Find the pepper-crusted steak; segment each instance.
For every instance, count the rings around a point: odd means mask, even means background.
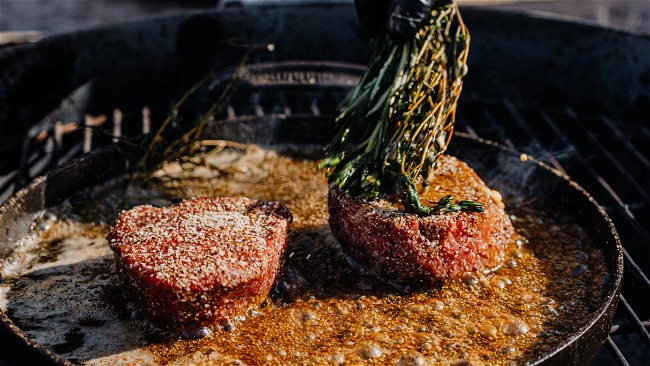
[[[447,195],[452,195],[455,200],[473,200],[484,204],[483,213],[467,212],[442,213],[425,216],[405,213],[401,206],[385,199],[365,200],[350,196],[331,186],[328,198],[331,229],[348,253],[359,261],[370,271],[393,281],[414,285],[428,285],[440,280],[457,277],[465,272],[495,268],[501,264],[513,241],[514,229],[504,210],[500,195],[488,188],[472,169],[461,161],[450,156],[441,156],[435,171],[435,180],[428,185],[421,196],[434,202]]]
[[[288,209],[280,203],[238,198],[196,198],[186,200],[177,205],[165,208],[158,208],[148,205],[136,207],[120,214],[116,224],[108,236],[108,241],[115,255],[119,278],[131,298],[148,318],[159,324],[180,327],[213,323],[238,314],[267,294],[275,279],[286,244],[286,238],[292,217]]]

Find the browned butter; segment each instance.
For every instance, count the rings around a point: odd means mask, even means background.
[[[250,145],[246,150],[230,149],[181,162],[171,162],[152,174],[148,184],[115,182],[74,198],[43,215],[31,238],[25,238],[24,248],[3,271],[2,308],[33,338],[72,360],[85,364],[236,365],[434,365],[511,365],[527,363],[559,344],[592,318],[602,302],[609,279],[602,255],[579,226],[566,220],[553,218],[535,205],[506,209],[522,238],[514,244],[516,249],[501,268],[488,273],[474,273],[425,291],[394,286],[367,274],[343,254],[327,223],[327,182],[313,160],[295,158]],[[153,327],[122,297],[111,256],[104,238],[120,210],[142,203],[166,205],[189,196],[237,196],[282,201],[294,215],[283,271],[270,297],[239,317],[201,332],[209,335],[192,341]],[[66,250],[79,250],[83,243],[97,251],[78,261],[68,259]],[[71,306],[78,310],[60,309]],[[69,293],[55,294],[62,289]]]

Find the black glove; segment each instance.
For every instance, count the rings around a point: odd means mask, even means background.
[[[446,2],[450,0],[355,0],[355,6],[358,18],[365,32],[371,35],[375,35],[385,28],[388,33],[399,38],[406,38],[414,35],[425,21],[430,15],[431,9],[436,2]]]

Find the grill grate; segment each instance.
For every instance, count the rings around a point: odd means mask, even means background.
[[[605,209],[614,222],[625,249],[625,277],[614,324],[606,343],[594,360],[593,365],[619,364],[628,365],[650,359],[650,309],[646,306],[650,293],[650,282],[645,274],[650,272],[650,262],[642,260],[649,257],[650,235],[647,229],[650,225],[650,160],[650,129],[639,124],[628,124],[601,116],[582,115],[571,109],[548,109],[541,106],[521,106],[505,100],[498,102],[478,102],[470,96],[461,102],[457,118],[456,130],[506,145],[516,151],[536,157],[570,176],[587,190]],[[100,117],[86,117],[84,121],[72,121],[58,122],[49,129],[35,133],[24,141],[22,154],[18,168],[0,175],[0,202],[4,202],[14,191],[34,178],[103,143],[113,142],[111,135],[118,136],[154,130],[159,119],[151,116],[163,115],[162,108],[143,108],[138,111],[108,111]],[[225,117],[286,115],[330,116],[350,86],[296,86],[271,86],[250,90],[242,96],[238,95],[226,109]],[[127,121],[142,120],[141,128],[130,126]],[[103,136],[92,132],[96,127],[108,132]]]
[[[463,103],[459,108],[457,130],[504,144],[520,152],[533,156],[566,173],[587,190],[605,209],[617,228],[624,247],[625,270],[623,286],[615,321],[605,347],[609,352],[601,350],[593,365],[606,365],[614,361],[620,365],[634,364],[650,358],[650,310],[647,306],[647,300],[650,296],[650,282],[647,277],[649,262],[641,260],[637,263],[634,258],[641,259],[649,257],[650,237],[647,229],[650,225],[650,203],[647,190],[650,185],[648,170],[647,147],[650,140],[642,127],[638,133],[626,131],[636,126],[619,123],[603,116],[581,116],[571,109],[551,110],[538,106],[517,106],[505,101],[500,105],[491,105],[472,102]]]

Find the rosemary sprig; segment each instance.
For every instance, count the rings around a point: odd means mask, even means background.
[[[325,150],[326,158],[318,165],[325,169],[330,182],[346,193],[366,199],[375,198],[381,193],[398,194],[407,211],[422,214],[459,211],[482,211],[483,207],[480,203],[465,201],[453,203],[451,197],[445,197],[432,207],[423,205],[416,188],[419,182],[424,186],[430,178],[437,159],[446,149],[452,135],[457,102],[462,88],[462,79],[467,72],[467,60],[470,37],[454,2],[442,0],[432,10],[429,22],[422,27],[414,37],[404,42],[397,42],[385,33],[373,40],[374,53],[358,84],[341,103],[336,121],[337,133]]]
[[[465,200],[463,200],[453,203],[453,198],[450,194],[440,199],[431,209],[433,213],[444,212],[470,211],[473,212],[483,212],[483,205],[477,202]]]

